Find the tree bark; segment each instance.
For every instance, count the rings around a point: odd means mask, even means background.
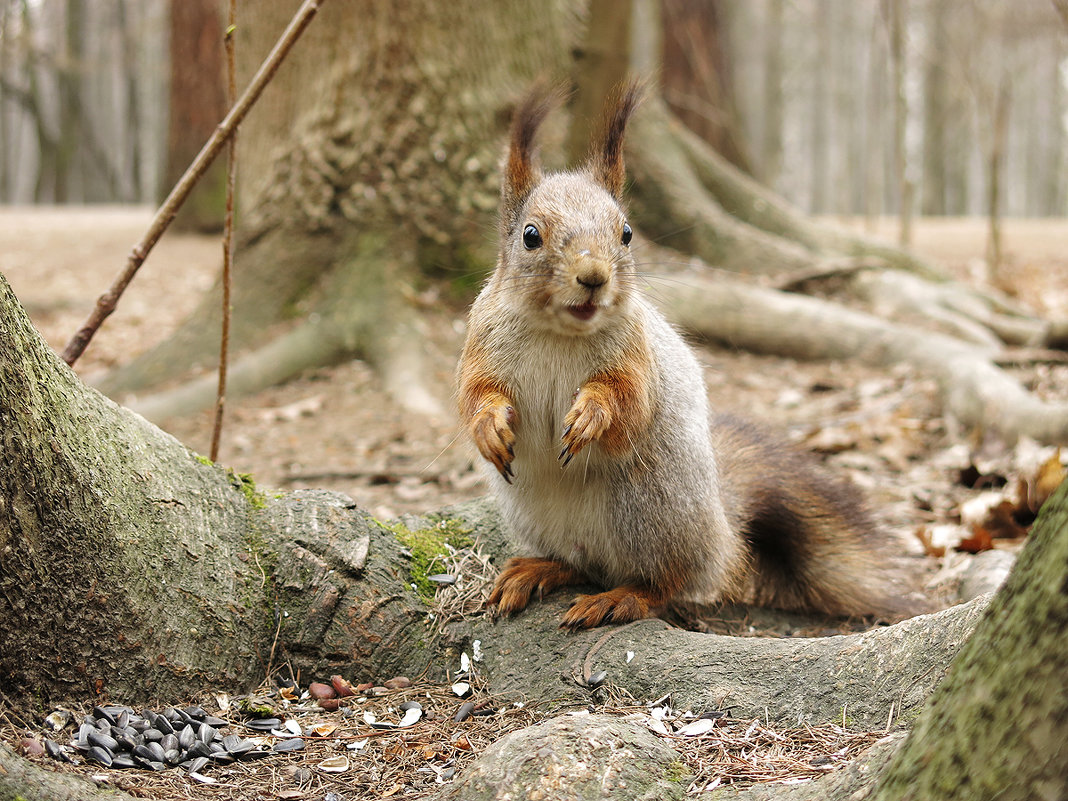
[[[272,637],[279,636],[283,647],[322,672],[329,661],[382,660],[382,670],[419,673],[427,659],[410,648],[391,647],[422,623],[418,603],[396,603],[410,594],[394,567],[403,549],[394,536],[384,537],[367,561],[367,543],[377,523],[351,509],[351,501],[326,494],[265,497],[248,480],[211,465],[150,424],[81,384],[45,345],[23,315],[4,280],[0,281],[0,414],[3,424],[0,482],[0,605],[8,633],[0,643],[0,693],[44,704],[105,695],[135,703],[153,697],[190,695],[210,684],[248,689],[267,673]],[[340,603],[360,613],[337,620],[329,614]],[[383,574],[365,585],[353,578]]]
[[[725,4],[706,3],[699,0],[665,0],[661,5],[662,46],[660,81],[662,96],[674,116],[730,163],[747,174],[753,172],[749,151],[744,138],[733,88],[732,59],[728,50],[728,38],[725,33],[730,8]]]
[[[783,30],[784,0],[770,0],[767,12],[768,16],[764,47],[763,116],[763,127],[759,175],[762,184],[774,189],[781,171],[783,156],[783,125],[784,109],[783,76]]]
[[[954,662],[952,671],[930,700],[881,783],[874,799],[934,800],[948,797],[1005,799],[1060,798],[1068,797],[1068,695],[1063,690],[1063,671],[1068,659],[1068,493],[1066,481],[1047,503],[1009,579],[996,596],[975,633]]]
[[[238,155],[242,173],[233,298],[233,347],[255,351],[298,315],[351,316],[339,310],[348,303],[367,313],[358,332],[347,332],[344,356],[412,357],[411,349],[397,347],[416,312],[404,299],[404,283],[420,280],[420,269],[440,272],[461,284],[493,262],[494,245],[486,238],[496,207],[498,140],[510,104],[537,68],[563,75],[574,38],[570,16],[549,14],[531,0],[491,10],[476,2],[447,6],[425,0],[392,7],[366,0],[342,0],[325,6],[244,126]],[[219,329],[217,290],[209,295],[175,336],[106,379],[100,388],[119,397],[214,362]],[[277,3],[260,10],[238,28],[239,72],[249,73],[287,20],[293,3]],[[360,304],[365,285],[390,294],[381,305]],[[378,339],[368,347],[360,332]]]

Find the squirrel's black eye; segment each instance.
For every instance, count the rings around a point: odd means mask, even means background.
[[[522,238],[524,246],[527,250],[533,250],[542,246],[543,242],[541,234],[534,225],[528,225],[524,228]]]
[[[624,246],[628,246],[632,239],[632,230],[628,223],[624,223],[623,228],[621,241]]]

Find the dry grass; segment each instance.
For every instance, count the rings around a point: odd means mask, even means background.
[[[786,784],[807,781],[833,771],[849,763],[873,743],[885,736],[887,732],[851,732],[834,725],[775,728],[756,721],[725,720],[708,734],[692,738],[675,738],[672,744],[682,754],[695,779],[688,788],[691,794],[704,792],[721,786],[763,783]]]

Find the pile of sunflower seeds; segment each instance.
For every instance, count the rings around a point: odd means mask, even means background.
[[[302,750],[304,743],[298,738],[283,739],[271,748],[254,739],[244,738],[235,733],[223,734],[221,730],[231,725],[228,721],[209,715],[199,706],[191,706],[184,709],[169,708],[160,713],[147,709],[138,714],[126,706],[98,706],[83,718],[69,745],[63,745],[53,740],[45,740],[44,745],[48,754],[56,760],[76,762],[80,753],[89,760],[110,768],[145,768],[159,771],[172,767],[182,767],[194,777],[206,778],[199,773],[210,764],[226,764],[236,760],[263,757],[275,752]],[[266,734],[282,725],[279,719],[248,720],[246,727]],[[62,716],[70,714],[57,712],[49,717],[49,723],[56,731],[65,728],[68,722]]]

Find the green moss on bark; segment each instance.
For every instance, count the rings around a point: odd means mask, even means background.
[[[430,518],[432,524],[416,530],[409,529],[404,523],[381,524],[393,533],[409,553],[409,577],[411,585],[423,600],[428,602],[433,600],[437,586],[427,577],[435,572],[434,567],[438,564],[440,559],[448,554],[450,548],[455,549],[472,547],[471,529],[458,520],[451,518]]]

